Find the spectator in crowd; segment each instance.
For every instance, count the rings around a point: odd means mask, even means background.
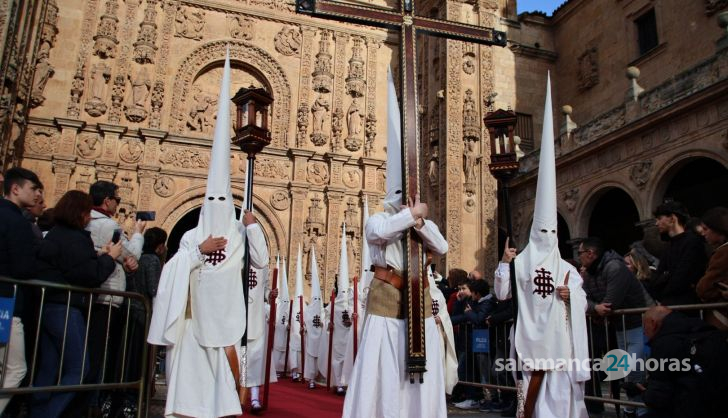
[[[50,208],[45,210],[42,214],[37,220],[37,224],[44,238],[48,232],[53,227],[55,223],[54,218],[54,208]]]
[[[42,240],[43,236],[42,232],[37,224],[37,220],[43,213],[46,208],[45,202],[43,194],[43,190],[41,187],[40,192],[40,197],[36,201],[36,203],[32,206],[23,210],[23,215],[31,224],[31,226],[35,235],[38,240]]]
[[[482,280],[483,278],[483,276],[481,272],[477,270],[473,270],[468,273],[468,280]]]
[[[0,199],[0,275],[19,280],[34,278],[37,264],[35,256],[37,247],[37,242],[30,223],[22,216],[22,209],[34,206],[39,198],[42,185],[36,174],[29,170],[20,167],[8,170],[4,176],[3,189],[4,199]],[[0,366],[5,374],[3,387],[18,387],[26,374],[25,336],[23,323],[27,313],[22,288],[17,287],[17,294],[13,285],[2,283],[0,287],[0,297],[16,297],[12,319],[9,343],[0,349]],[[0,414],[1,416],[11,397],[2,397],[0,401]],[[3,364],[7,358],[7,363]]]
[[[97,287],[111,275],[115,267],[114,259],[121,254],[121,245],[107,242],[98,255],[88,232],[84,230],[90,219],[92,201],[88,194],[75,190],[68,192],[60,199],[55,208],[56,226],[49,232],[38,250],[39,278],[50,282],[85,287]],[[38,387],[54,385],[60,377],[56,375],[61,370],[60,385],[82,384],[82,370],[88,371],[88,359],[83,358],[86,324],[83,313],[88,307],[89,302],[87,294],[50,289],[47,293],[42,316],[40,342],[40,360],[34,384]],[[71,392],[43,392],[35,395],[31,414],[32,418],[59,417],[76,393]]]
[[[702,233],[707,243],[715,249],[709,260],[708,266],[705,273],[698,282],[696,289],[698,295],[702,301],[707,303],[718,302],[723,302],[727,300],[720,291],[728,291],[728,209],[724,207],[717,207],[707,210],[702,218]],[[723,331],[728,331],[728,309],[719,310],[715,309],[707,312],[705,319],[710,324]]]
[[[636,308],[641,308],[645,306],[643,287],[627,267],[622,257],[612,250],[606,250],[602,241],[598,238],[590,237],[582,241],[579,246],[578,253],[581,264],[588,271],[584,283],[584,289],[587,294],[588,313],[607,316],[614,310]],[[616,338],[618,347],[639,359],[644,359],[644,349],[643,332],[639,315],[625,315],[621,317],[616,317],[612,322],[616,330]],[[643,382],[644,372],[638,370],[630,373],[627,378],[630,382]],[[643,415],[644,411],[637,410],[637,416]],[[626,408],[628,414],[636,411]],[[641,401],[637,398],[632,398],[633,401]]]
[[[687,231],[685,225],[689,216],[687,211],[681,203],[674,201],[668,201],[658,206],[654,212],[656,219],[656,225],[663,239],[669,242],[668,248],[661,258],[659,266],[649,285],[649,292],[656,301],[663,305],[672,305],[691,304],[700,302],[694,289],[698,279],[704,274],[707,262],[704,244],[694,233]]]
[[[650,280],[653,273],[653,271],[648,261],[648,258],[644,255],[642,247],[633,246],[630,250],[624,257],[624,261],[627,267],[638,280],[641,283],[646,306],[650,307],[655,305],[654,299],[650,295],[646,287]]]
[[[90,371],[88,377],[90,383],[101,383],[101,376],[107,382],[114,381],[119,370],[114,368],[121,363],[118,359],[122,343],[124,317],[121,306],[124,302],[124,297],[99,294],[92,309],[89,328]],[[111,240],[116,230],[123,231],[117,221],[112,218],[116,213],[121,201],[117,184],[106,181],[98,181],[90,186],[90,194],[93,201],[93,208],[91,212],[91,219],[86,228],[89,231],[95,247],[98,251]],[[117,258],[114,271],[100,287],[108,290],[123,291],[127,289],[126,272],[136,272],[144,241],[143,233],[146,225],[146,221],[137,221],[131,239],[127,239],[124,233],[119,233],[119,241],[122,245],[122,254]],[[101,401],[96,399],[97,393],[92,393],[90,402],[92,410]],[[111,399],[107,396],[101,402],[107,404],[101,407],[111,408]],[[115,398],[113,403],[115,407],[120,403],[120,399]]]
[[[466,283],[468,274],[465,270],[454,268],[449,271],[447,279],[449,287],[448,293],[442,292],[448,302],[448,311],[452,316],[456,300],[461,300],[460,293],[462,284]]]
[[[715,418],[728,416],[728,405],[725,401],[725,395],[728,391],[728,381],[725,377],[728,373],[728,345],[723,334],[697,318],[687,316],[663,306],[655,306],[647,311],[644,316],[644,330],[652,349],[652,358],[658,362],[681,362],[680,367],[661,367],[650,371],[647,385],[635,384],[627,386],[633,393],[643,392],[643,398],[648,407],[648,414],[644,417],[655,418]],[[684,367],[685,360],[689,361],[688,368]]]

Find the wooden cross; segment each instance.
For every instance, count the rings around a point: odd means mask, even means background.
[[[398,11],[368,5],[360,5],[330,0],[296,0],[296,12],[329,19],[381,27],[400,31],[401,88],[402,108],[402,151],[404,174],[403,195],[414,200],[419,193],[419,153],[420,145],[417,119],[416,56],[416,34],[420,32],[445,38],[488,45],[506,46],[506,33],[488,28],[419,16],[414,13],[414,0],[400,0],[400,6]],[[417,373],[420,383],[425,370],[424,291],[421,275],[423,257],[421,245],[416,239],[417,235],[408,230],[405,239],[405,255],[403,277],[407,283],[407,369],[412,384]]]

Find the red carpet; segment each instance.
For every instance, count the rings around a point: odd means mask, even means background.
[[[340,418],[343,410],[344,397],[336,395],[332,392],[327,392],[325,386],[319,386],[310,391],[305,383],[293,383],[289,378],[283,378],[280,382],[270,384],[271,395],[267,411],[263,412],[260,416],[268,418],[295,418],[300,417],[331,418]],[[251,416],[249,413],[244,416]]]

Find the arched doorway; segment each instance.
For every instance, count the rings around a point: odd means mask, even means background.
[[[708,209],[717,206],[728,207],[728,169],[718,162],[709,158],[702,157],[688,161],[677,170],[667,186],[662,200],[671,199],[683,203],[687,208],[691,216],[699,217]]]
[[[626,253],[632,242],[642,239],[642,229],[636,225],[640,220],[637,208],[631,197],[621,189],[614,187],[603,192],[595,204],[589,220],[588,236],[601,238],[608,249],[612,249],[621,254]]]
[[[569,259],[573,257],[573,249],[569,241],[571,240],[570,231],[567,223],[561,214],[557,213],[557,235],[559,246],[559,250],[562,258]]]

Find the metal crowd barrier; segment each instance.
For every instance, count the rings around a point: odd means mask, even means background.
[[[510,371],[495,372],[494,367],[498,358],[508,360],[510,351],[509,330],[513,320],[492,326],[483,330],[484,324],[462,323],[454,326],[455,341],[461,338],[461,346],[466,349],[458,354],[458,362],[465,362],[458,385],[471,386],[494,391],[516,391],[515,384]],[[641,308],[614,310],[608,316],[587,315],[587,328],[589,343],[589,352],[592,359],[601,359],[610,350],[620,348],[616,342],[617,333],[621,333],[622,340],[627,344],[631,341],[627,337],[626,322],[627,315],[642,315],[649,307]],[[618,385],[626,379],[603,382],[604,375],[600,376],[600,372],[592,370],[591,382],[597,383],[598,386],[587,387],[585,401],[607,404],[613,404],[619,416],[621,407],[647,407],[643,402],[629,400]],[[718,303],[668,306],[672,311],[697,312],[702,320],[706,310],[728,308],[728,302]],[[484,330],[488,341],[484,344],[483,337]],[[650,357],[645,352],[644,360]],[[648,380],[643,376],[641,382]],[[615,325],[622,325],[617,330]],[[601,397],[595,394],[602,392]]]
[[[35,293],[37,305],[26,306],[26,310],[31,312],[38,321],[32,324],[23,323],[26,332],[31,329],[34,335],[31,342],[26,334],[26,361],[27,367],[26,377],[19,388],[4,388],[9,351],[6,344],[0,344],[4,352],[3,360],[0,366],[0,396],[31,394],[53,392],[71,392],[126,390],[136,390],[136,418],[149,416],[149,401],[151,397],[152,383],[148,376],[152,376],[154,365],[153,359],[149,359],[150,347],[146,342],[150,321],[151,305],[147,298],[137,293],[71,286],[36,280],[16,280],[0,275],[0,283],[13,285],[13,297],[17,296],[19,287],[26,293]],[[65,293],[66,306],[63,338],[55,386],[34,386],[37,372],[43,313],[47,303],[48,290]],[[111,308],[106,318],[104,348],[102,356],[100,383],[84,383],[85,369],[88,357],[89,333],[90,325],[94,319],[92,307],[98,305],[95,301],[98,295],[106,295],[122,297],[123,301],[119,309],[123,316],[121,343],[119,347],[110,347]],[[63,368],[63,360],[65,353],[72,294],[86,294],[85,319],[85,332],[83,350],[81,376],[78,384],[60,385]],[[131,300],[138,300],[144,308],[143,347],[131,347],[132,311]],[[141,349],[141,359],[139,363],[138,380],[128,380],[130,372],[127,366],[133,348]],[[121,371],[113,381],[107,382],[106,370],[110,367]],[[28,341],[31,345],[31,350],[27,348]]]

